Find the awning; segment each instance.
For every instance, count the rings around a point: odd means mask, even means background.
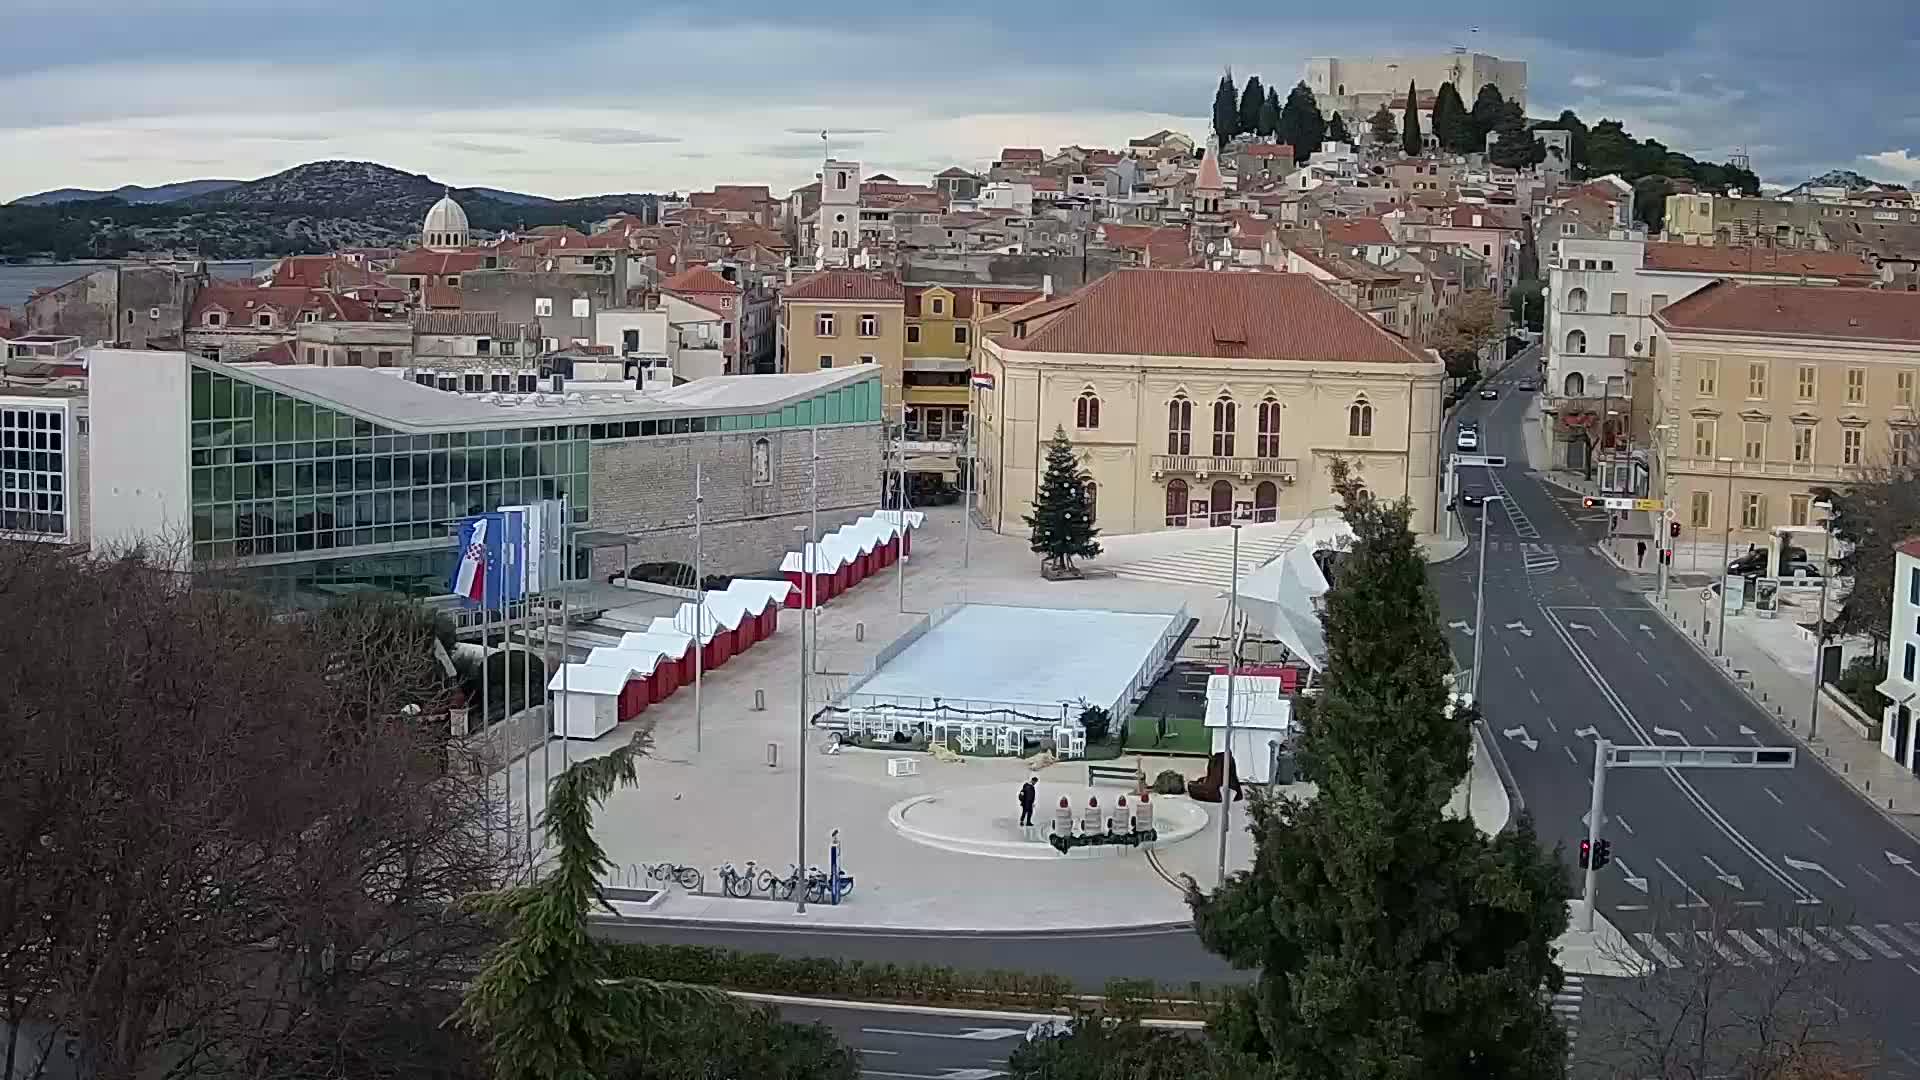
[[[1327,647],[1316,602],[1327,592],[1329,585],[1314,557],[1315,552],[1343,547],[1352,540],[1353,532],[1342,520],[1313,526],[1288,552],[1243,578],[1236,596],[1250,626],[1271,635],[1317,672],[1324,670]]]

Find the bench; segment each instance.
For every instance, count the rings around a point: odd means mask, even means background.
[[[919,761],[915,758],[898,757],[888,759],[887,764],[888,776],[895,778],[919,775]]]
[[[1136,783],[1141,773],[1135,766],[1090,764],[1087,766],[1089,786],[1102,782],[1114,782],[1131,785]]]

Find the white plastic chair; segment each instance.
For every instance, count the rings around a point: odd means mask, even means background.
[[[1071,731],[1069,756],[1073,758],[1084,758],[1086,751],[1086,733],[1083,727],[1074,726]]]
[[[973,752],[977,747],[979,739],[979,729],[976,723],[961,723],[959,730],[959,739],[960,749],[964,752]]]

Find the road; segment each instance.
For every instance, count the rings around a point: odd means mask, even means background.
[[[1920,1025],[1910,1004],[1920,992],[1920,844],[1870,807],[1818,762],[1803,758],[1791,770],[1615,770],[1606,777],[1607,836],[1614,860],[1598,874],[1598,905],[1645,961],[1682,967],[1702,946],[1755,965],[1812,957],[1871,1009],[1871,1030],[1885,1045],[1881,1075],[1920,1077]],[[1586,831],[1595,738],[1631,745],[1794,745],[1786,734],[1641,598],[1654,578],[1620,571],[1596,552],[1607,515],[1582,509],[1580,499],[1527,474],[1521,422],[1527,396],[1512,387],[1527,362],[1496,376],[1498,401],[1471,400],[1461,415],[1481,422],[1481,453],[1507,456],[1507,468],[1461,468],[1461,492],[1505,495],[1506,502],[1459,509],[1469,536],[1477,538],[1484,509],[1488,534],[1481,704],[1545,844],[1564,844],[1569,870]],[[1476,550],[1432,574],[1456,655],[1465,669],[1472,661]],[[1696,929],[1711,918],[1715,927],[1702,939]]]
[[[953,1017],[936,1013],[786,1005],[779,1010],[786,1019],[801,1022],[819,1022],[833,1029],[844,1043],[860,1054],[862,1075],[877,1080],[985,1080],[1006,1075],[1008,1058],[1023,1040],[1030,1022],[1022,1019]]]

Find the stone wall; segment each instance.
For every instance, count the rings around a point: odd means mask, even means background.
[[[185,315],[203,279],[169,267],[103,266],[29,300],[26,310],[31,332],[70,334],[81,338],[83,346],[117,342],[128,348],[147,348],[150,344],[173,343],[181,332]]]
[[[797,429],[613,440],[593,444],[590,453],[592,530],[632,534],[639,538],[625,554],[632,562],[692,561],[695,464],[700,464],[703,480],[702,571],[717,574],[758,574],[776,568],[784,552],[797,548],[800,538],[792,529],[809,523],[811,515],[810,429]],[[824,533],[879,509],[882,439],[879,424],[825,426],[819,430],[819,522]],[[771,473],[768,484],[753,484],[753,443],[767,439]],[[593,571],[597,578],[618,569],[623,557],[619,547],[594,552]]]

